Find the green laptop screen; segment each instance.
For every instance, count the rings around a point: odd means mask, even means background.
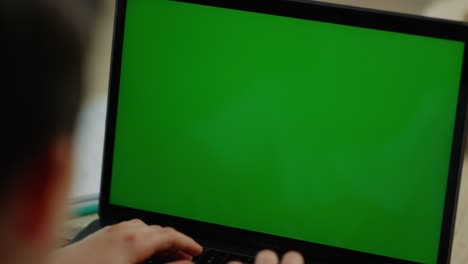
[[[465,43],[441,39],[228,9],[163,0],[128,1],[125,24],[110,200],[112,204],[349,249],[423,263],[436,263],[438,250]]]

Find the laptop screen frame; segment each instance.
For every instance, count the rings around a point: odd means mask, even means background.
[[[382,30],[461,41],[465,43],[465,48],[455,123],[453,135],[449,171],[447,183],[443,220],[439,242],[438,263],[449,263],[455,223],[457,202],[463,161],[466,118],[468,89],[468,25],[458,22],[352,7],[306,1],[290,1],[274,0],[270,1],[206,0],[181,0],[186,2],[297,18]],[[224,237],[235,243],[239,241],[253,250],[264,248],[271,248],[281,252],[292,248],[304,252],[307,258],[319,259],[335,262],[359,261],[365,263],[412,263],[407,261],[399,260],[355,251],[270,235],[187,219],[129,208],[110,204],[110,197],[114,146],[123,46],[127,0],[117,0],[116,5],[112,54],[104,150],[100,199],[99,216],[104,223],[111,223],[134,218],[139,218],[149,223],[156,223],[162,225],[170,225],[190,235],[201,238],[211,233],[219,237]]]

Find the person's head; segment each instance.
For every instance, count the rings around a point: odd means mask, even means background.
[[[91,24],[94,20],[96,1],[90,0],[31,0],[27,1],[9,0],[0,0],[0,44],[1,62],[0,120],[1,124],[0,133],[0,208],[1,212],[0,223],[0,262],[4,262],[7,255],[11,261],[19,255],[26,259],[32,257],[37,258],[39,253],[51,246],[52,238],[57,234],[55,230],[59,230],[70,177],[71,155],[71,145],[74,126],[83,91],[82,83],[83,63],[86,47],[89,41]]]

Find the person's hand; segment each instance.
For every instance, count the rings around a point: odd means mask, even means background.
[[[255,264],[304,264],[304,260],[301,254],[297,252],[293,251],[288,252],[284,254],[281,260],[278,257],[276,253],[270,250],[263,250],[258,253],[255,259]],[[240,262],[235,261],[228,263],[231,264],[239,264]]]
[[[185,235],[169,227],[149,226],[139,220],[133,220],[106,227],[76,244],[63,248],[57,251],[52,258],[52,263],[85,263],[90,264],[94,263],[105,264],[135,264],[140,263],[154,255],[169,256],[173,259],[175,264],[187,264],[191,263],[192,257],[201,254],[203,250],[201,246],[192,239]]]

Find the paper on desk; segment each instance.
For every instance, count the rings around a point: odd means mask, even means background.
[[[75,152],[72,190],[70,198],[72,203],[86,201],[94,199],[97,200],[99,194],[101,174],[103,150],[106,110],[107,98],[104,96],[85,102],[79,114],[75,138]]]

